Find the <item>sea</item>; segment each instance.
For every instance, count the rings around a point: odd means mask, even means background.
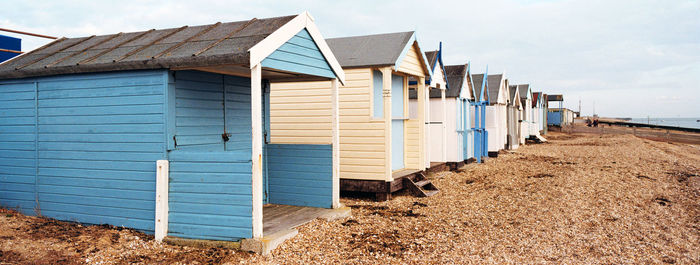
[[[688,128],[695,128],[700,129],[700,116],[695,118],[637,118],[633,118],[630,122],[647,124],[661,125],[681,127]]]

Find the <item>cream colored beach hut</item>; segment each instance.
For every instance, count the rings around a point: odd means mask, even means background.
[[[435,194],[433,185],[421,181],[423,177],[421,173],[425,168],[425,112],[426,102],[425,97],[418,97],[418,107],[415,117],[409,117],[408,90],[410,77],[417,80],[417,95],[425,94],[425,79],[431,77],[431,70],[414,32],[393,33],[328,39],[327,43],[345,72],[346,82],[339,89],[339,102],[332,102],[330,94],[331,82],[285,83],[271,83],[270,103],[272,115],[270,132],[272,141],[288,143],[303,143],[320,138],[330,138],[333,130],[339,130],[340,140],[340,190],[374,193],[380,201],[390,198],[392,192],[406,188],[424,196]],[[337,103],[339,107],[339,128],[332,128],[330,112]],[[305,118],[277,118],[285,113],[292,113]],[[408,185],[419,181],[422,187]],[[315,120],[313,126],[307,125],[310,120]]]

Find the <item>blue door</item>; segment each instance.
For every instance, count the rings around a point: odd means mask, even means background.
[[[404,76],[392,75],[392,86],[391,90],[392,126],[391,141],[392,171],[399,170],[405,168],[404,161]]]
[[[475,104],[474,106],[475,114],[475,121],[473,129],[474,131],[474,143],[473,141],[474,149],[474,158],[475,156],[477,162],[481,164],[481,142],[482,134],[480,128],[479,129],[480,123],[480,108],[479,104]]]

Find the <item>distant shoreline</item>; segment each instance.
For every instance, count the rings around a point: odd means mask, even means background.
[[[695,132],[700,129],[700,117],[690,118],[621,118],[599,117],[599,121],[605,123],[622,123],[629,124],[635,127],[645,127],[689,131],[685,129],[690,129],[690,131]],[[578,118],[584,120],[587,118],[593,119],[593,117],[586,116]]]

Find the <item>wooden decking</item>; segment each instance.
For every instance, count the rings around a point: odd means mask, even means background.
[[[311,221],[332,210],[330,209],[310,207],[305,207],[286,205],[268,204],[263,206],[263,236],[284,230],[293,228]]]
[[[392,173],[392,176],[394,180],[400,179],[405,177],[408,176],[421,172],[421,170],[413,169],[403,169],[405,170],[400,170]]]

